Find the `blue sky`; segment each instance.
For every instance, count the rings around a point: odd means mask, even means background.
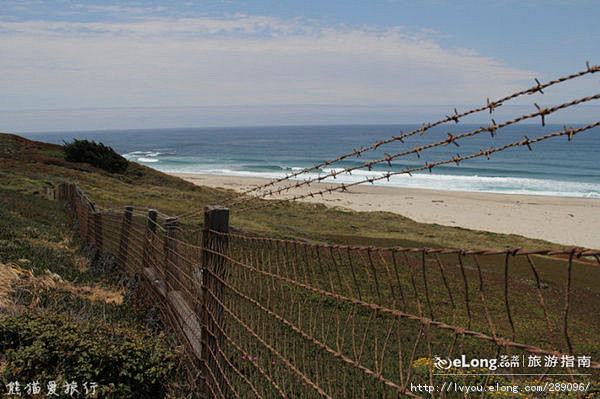
[[[482,104],[486,97],[494,98],[531,85],[534,78],[546,80],[583,69],[587,60],[598,64],[600,1],[573,0],[517,1],[411,1],[389,0],[357,1],[128,1],[0,1],[0,79],[3,89],[0,98],[0,131],[22,131],[76,129],[214,126],[233,124],[397,123],[418,122],[453,108]],[[598,92],[600,79],[597,75],[550,90],[536,102],[551,104]],[[599,108],[591,107],[563,117],[556,122],[582,122],[591,120]],[[515,105],[531,106],[532,97],[515,101]]]

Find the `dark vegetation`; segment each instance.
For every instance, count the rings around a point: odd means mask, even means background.
[[[78,382],[80,392],[85,393],[82,384],[86,383],[90,392],[92,383],[97,384],[96,393],[99,397],[164,397],[168,387],[165,383],[173,374],[175,365],[176,355],[162,335],[155,336],[146,331],[120,326],[111,326],[105,323],[83,323],[75,321],[65,313],[47,314],[23,313],[1,319],[0,349],[7,364],[1,375],[5,381],[38,381],[42,382],[55,381],[62,391],[65,383]]]
[[[71,142],[66,142],[63,146],[65,154],[65,160],[72,162],[81,162],[88,163],[96,167],[104,170],[110,173],[124,173],[128,166],[128,161],[117,153],[111,148],[101,143],[97,143],[93,141],[75,139]]]

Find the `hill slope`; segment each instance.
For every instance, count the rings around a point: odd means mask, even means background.
[[[133,205],[157,209],[168,215],[177,215],[194,210],[200,211],[205,205],[221,203],[235,194],[232,190],[199,187],[180,179],[132,162],[124,174],[111,174],[87,164],[72,163],[65,161],[61,146],[31,141],[14,135],[0,134],[0,187],[21,192],[41,193],[46,184],[56,185],[61,181],[73,181],[94,201],[103,208],[113,209]],[[505,235],[415,222],[400,215],[386,212],[357,212],[335,208],[328,208],[319,204],[289,203],[271,206],[268,210],[239,213],[232,209],[231,224],[234,228],[284,237],[302,238],[330,242],[387,246],[495,248],[522,247],[548,247],[550,243],[514,235]],[[191,224],[201,224],[201,211],[196,221],[182,221]]]

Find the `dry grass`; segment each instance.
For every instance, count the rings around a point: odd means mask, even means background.
[[[15,281],[19,279],[19,274],[14,269],[11,265],[0,263],[0,308],[5,308],[12,304],[10,297],[10,292]]]

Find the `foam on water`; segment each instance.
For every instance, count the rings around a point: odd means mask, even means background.
[[[162,154],[161,152],[151,151],[133,151],[128,153],[122,154],[123,157],[131,161],[143,163],[155,163],[160,162],[158,156]]]
[[[404,174],[391,176],[389,180],[384,179],[376,181],[371,185],[380,186],[444,190],[499,193],[594,198],[600,198],[600,184],[575,182],[546,179],[510,177],[501,177],[470,175],[451,175],[431,173],[413,173],[412,175]],[[271,171],[267,172],[262,171],[236,170],[225,168],[216,169],[190,165],[184,168],[156,167],[166,172],[178,173],[200,173],[220,175],[274,179],[285,177],[289,173]],[[357,170],[349,174],[338,174],[335,179],[330,176],[322,182],[329,183],[354,183],[372,177],[382,177],[382,172]],[[294,180],[314,179],[334,171],[341,172],[343,169],[334,168],[330,169],[324,169],[322,174],[310,173],[294,178]],[[291,170],[298,171],[304,169],[299,167],[292,167]]]

